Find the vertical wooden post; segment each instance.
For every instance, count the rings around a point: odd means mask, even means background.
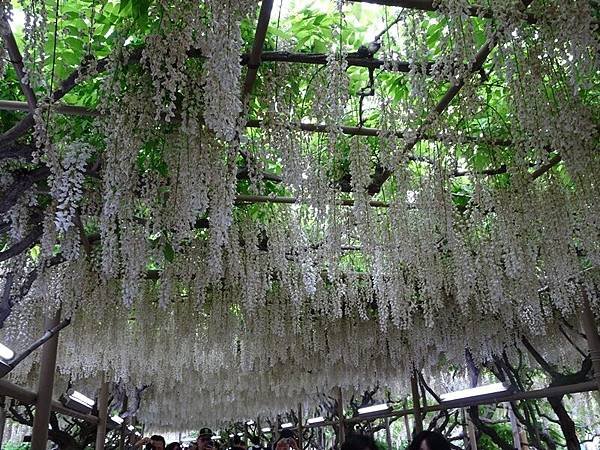
[[[591,310],[587,294],[584,290],[582,296],[583,298],[582,323],[588,345],[588,347],[593,365],[594,377],[597,383],[597,389],[600,390],[600,337],[594,315]]]
[[[388,449],[388,450],[392,450],[392,439],[390,427],[390,422],[389,417],[386,417],[385,420],[386,441],[386,442]]]
[[[324,429],[323,427],[319,427],[318,430],[318,441],[322,450],[326,448],[326,439]]]
[[[98,394],[98,421],[96,438],[95,449],[98,450],[104,450],[105,445],[106,431],[107,427],[108,405],[109,384],[105,378],[105,374],[102,375],[101,385]]]
[[[521,447],[522,448],[526,449],[530,449],[530,447],[527,434],[525,430],[521,427],[519,427],[519,436]]]
[[[127,420],[124,420],[122,424],[120,426],[119,449],[120,450],[124,450],[125,444],[125,440],[126,430]],[[122,412],[127,411],[128,405],[128,398],[126,394],[124,397]]]
[[[414,414],[415,420],[415,430],[416,434],[423,432],[423,422],[420,404],[420,395],[418,383],[418,377],[417,372],[418,371],[414,370],[413,375],[411,379],[411,387],[412,393]]]
[[[58,342],[58,333],[43,344],[40,362],[40,370],[37,396],[35,412],[32,431],[31,450],[46,450],[48,437],[48,430],[55,373]],[[51,329],[59,324],[60,316],[60,311],[57,311],[52,318],[45,319],[45,329]]]
[[[303,450],[303,413],[302,404],[298,402],[298,428],[297,426],[298,434],[298,446],[299,450]]]
[[[404,416],[404,422],[406,433],[407,442],[411,442],[411,432],[408,414]],[[407,401],[405,400],[404,399],[403,406],[404,410],[408,409]]]
[[[509,401],[506,405],[508,412],[510,422],[513,436],[513,444],[515,449],[520,450],[522,449],[522,446],[520,436],[520,429],[519,424],[511,404]]]
[[[470,437],[469,436],[466,412],[465,408],[461,408],[461,419],[462,421],[461,426],[463,433],[463,446],[465,450],[469,448],[469,441]]]
[[[477,450],[477,441],[476,430],[474,425],[469,415],[465,414],[465,418],[466,420],[468,437],[470,450]],[[464,413],[464,408],[463,411]]]
[[[5,397],[1,395],[0,400],[0,449],[2,449],[3,443],[3,439],[6,421],[6,412]]]
[[[345,425],[343,403],[343,397],[341,387],[337,386],[336,390],[337,396],[337,404],[338,426],[338,437],[337,448],[340,449],[342,444],[345,440]]]

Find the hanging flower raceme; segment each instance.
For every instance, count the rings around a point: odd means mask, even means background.
[[[332,43],[311,39],[314,46],[329,45],[328,56],[309,56],[322,65],[277,65],[265,59],[251,100],[246,106],[241,91],[247,18],[255,19],[256,1],[231,2],[155,1],[148,11],[149,21],[134,32],[117,26],[111,38],[116,51],[105,60],[89,59],[67,80],[100,85],[97,117],[70,122],[59,113],[72,107],[40,97],[32,136],[17,143],[37,148],[21,158],[9,158],[5,147],[0,148],[0,186],[8,240],[2,258],[33,231],[44,230],[38,247],[0,264],[3,291],[10,272],[20,284],[5,291],[15,303],[0,340],[17,349],[34,339],[44,317],[59,311],[72,322],[61,334],[58,359],[60,382],[97,383],[100,372],[130,393],[148,384],[138,417],[149,426],[185,427],[282,412],[300,402],[310,406],[336,385],[349,394],[376,383],[398,393],[416,366],[446,386],[448,365],[462,364],[466,348],[478,364],[500,353],[516,358],[523,336],[540,346],[553,362],[574,365],[559,328],[565,321],[577,325],[583,292],[595,313],[599,310],[598,169],[595,96],[586,93],[598,55],[590,8],[582,6],[568,23],[585,28],[572,33],[556,29],[569,8],[552,1],[526,8],[513,0],[491,0],[479,20],[472,20],[473,6],[464,0],[436,1],[440,19],[422,11],[402,11],[376,59],[351,54],[341,2],[337,2],[339,16],[318,16],[334,28]],[[46,84],[42,36],[48,36],[44,5],[26,0],[25,60],[32,86],[41,93]],[[10,375],[17,381],[34,381],[39,356],[35,354]],[[284,59],[304,44],[278,36],[275,57]],[[487,39],[494,49],[474,74],[479,45]],[[355,95],[368,78],[373,95]],[[264,51],[271,51],[274,40],[268,34]],[[377,65],[372,79],[364,65]]]
[[[241,70],[240,55],[243,43],[240,28],[240,23],[243,17],[252,14],[256,7],[256,0],[250,0],[231,2],[225,2],[217,0],[210,0],[206,2],[211,19],[205,33],[199,41],[202,54],[207,58],[204,64],[202,75],[204,91],[204,120],[208,127],[216,134],[217,138],[230,142],[238,137],[237,120],[243,109],[240,82]]]

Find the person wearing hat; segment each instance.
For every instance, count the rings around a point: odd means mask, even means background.
[[[299,450],[298,445],[295,438],[295,434],[290,429],[284,429],[280,431],[279,437],[273,446],[274,450]]]
[[[214,445],[212,439],[213,433],[211,429],[204,427],[206,428],[201,428],[198,436],[196,441],[198,450],[209,450],[213,449]]]

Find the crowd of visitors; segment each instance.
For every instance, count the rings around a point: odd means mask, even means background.
[[[213,439],[214,433],[208,428],[202,428],[196,440],[188,444],[187,450],[299,450],[297,438],[292,430],[282,429],[274,443],[266,448],[260,445],[259,439],[253,438],[249,439],[252,445],[248,448],[247,442],[238,436],[232,437],[226,445],[218,440]],[[452,450],[452,446],[444,436],[434,431],[423,431],[415,436],[413,440],[405,450]],[[173,442],[167,445],[164,437],[157,435],[145,437],[134,444],[135,450],[183,450],[184,446],[179,442]],[[342,445],[340,450],[380,450],[372,436],[364,434],[352,433],[346,439]]]

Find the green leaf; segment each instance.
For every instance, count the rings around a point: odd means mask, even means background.
[[[152,1],[153,0],[132,0],[133,6],[132,4],[133,16],[138,24],[145,25],[148,19],[148,13],[149,7]]]
[[[134,0],[123,0],[120,2],[119,11],[119,15],[122,17],[128,17],[132,16],[133,8],[132,1]]]
[[[175,256],[175,252],[170,242],[168,241],[167,240],[163,249],[164,256],[166,261],[171,262],[173,261]]]
[[[36,245],[30,249],[29,251],[30,257],[34,260],[32,261],[37,262],[39,258],[41,251],[41,247],[38,245]]]
[[[64,49],[61,54],[61,58],[66,64],[74,66],[79,64],[81,60],[80,56],[76,54],[72,50],[68,49]]]

